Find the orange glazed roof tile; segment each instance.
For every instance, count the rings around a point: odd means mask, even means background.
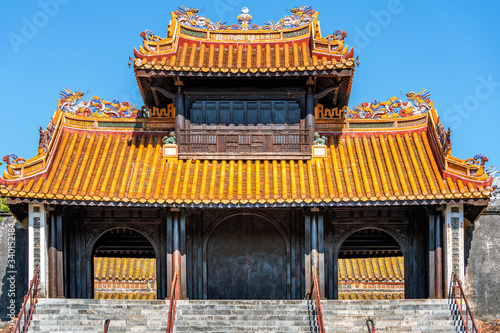
[[[94,279],[100,281],[145,281],[156,280],[156,259],[152,258],[131,258],[123,257],[125,258],[103,257],[94,257]]]
[[[353,292],[339,292],[339,300],[375,300],[398,299],[404,299],[404,292],[395,291],[373,292],[363,292],[355,291]]]
[[[336,71],[355,68],[354,50],[344,45],[345,32],[338,30],[333,35],[322,38],[319,28],[318,13],[310,7],[291,8],[291,15],[286,16],[277,23],[269,22],[263,26],[250,25],[252,18],[245,7],[238,17],[239,24],[228,26],[219,22],[212,22],[207,18],[198,14],[198,10],[184,7],[172,13],[172,21],[169,26],[167,37],[162,38],[147,30],[141,33],[144,40],[139,50],[134,49],[133,65],[136,70],[150,70],[182,72],[241,74],[324,71]]]
[[[403,282],[404,280],[404,264],[402,255],[397,257],[385,257],[351,258],[338,259],[339,282],[343,283],[352,282]]]
[[[327,157],[304,160],[213,160],[201,159],[191,160],[167,159],[162,156],[162,139],[170,129],[157,129],[170,124],[147,119],[107,119],[84,117],[58,111],[55,116],[53,138],[48,145],[48,151],[22,164],[11,164],[0,183],[0,194],[15,202],[65,202],[69,204],[137,205],[150,206],[224,206],[259,205],[284,206],[310,204],[314,205],[417,204],[423,201],[489,199],[491,180],[484,171],[484,166],[471,165],[442,153],[434,126],[437,116],[431,112],[415,117],[386,120],[346,119],[343,130],[327,134]]]
[[[157,299],[156,296],[156,292],[152,291],[142,292],[131,291],[129,290],[125,292],[121,291],[122,292],[111,291],[94,291],[94,299],[117,299],[138,300],[153,300]]]

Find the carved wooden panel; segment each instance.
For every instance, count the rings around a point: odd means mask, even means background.
[[[222,130],[190,129],[180,130],[179,135],[179,158],[187,157],[182,154],[189,154],[190,157],[197,156],[201,156],[214,155],[218,158],[234,158],[234,155],[250,156],[254,155],[263,159],[267,158],[272,159],[276,159],[275,155],[268,153],[285,153],[280,158],[302,158],[306,156],[310,156],[311,144],[309,138],[309,130],[305,130],[286,128],[279,130],[258,130],[252,131],[235,128],[230,130]]]

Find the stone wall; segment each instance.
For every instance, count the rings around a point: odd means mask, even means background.
[[[27,224],[19,223],[10,213],[0,212],[0,216],[1,220],[0,225],[0,263],[0,321],[6,321],[10,320],[12,316],[17,317],[21,305],[24,297],[27,291],[28,281],[28,237]]]
[[[467,255],[465,283],[466,292],[476,317],[484,329],[484,332],[500,332],[500,295],[500,198],[490,200],[490,204],[479,219],[466,231],[466,243],[468,245],[468,257]]]

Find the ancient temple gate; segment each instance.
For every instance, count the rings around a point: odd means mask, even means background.
[[[179,267],[182,299],[303,299],[310,291],[313,266],[319,279],[321,296],[330,299],[443,298],[452,271],[464,275],[464,224],[473,223],[488,203],[492,178],[486,173],[482,156],[465,161],[452,157],[449,131],[444,130],[427,91],[409,92],[405,101],[397,98],[347,108],[355,66],[354,50],[345,46],[343,30],[322,38],[315,10],[298,7],[277,25],[251,26],[251,16],[243,10],[237,26],[229,27],[208,20],[185,8],[174,12],[166,38],[143,31],[143,43],[132,62],[145,107],[140,110],[126,102],[108,102],[96,96],[85,99],[83,93],[64,90],[49,126],[41,133],[39,155],[26,161],[8,158],[8,171],[0,181],[0,194],[7,198],[15,216],[29,224],[29,275],[38,267],[44,297],[147,299],[168,297],[174,270]]]

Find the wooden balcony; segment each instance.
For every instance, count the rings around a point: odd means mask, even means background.
[[[205,159],[234,159],[238,158],[251,159],[311,159],[311,143],[309,130],[292,129],[282,130],[254,131],[242,130],[217,130],[195,129],[186,129],[180,130],[178,143],[179,145],[179,158],[184,159],[198,158]]]

